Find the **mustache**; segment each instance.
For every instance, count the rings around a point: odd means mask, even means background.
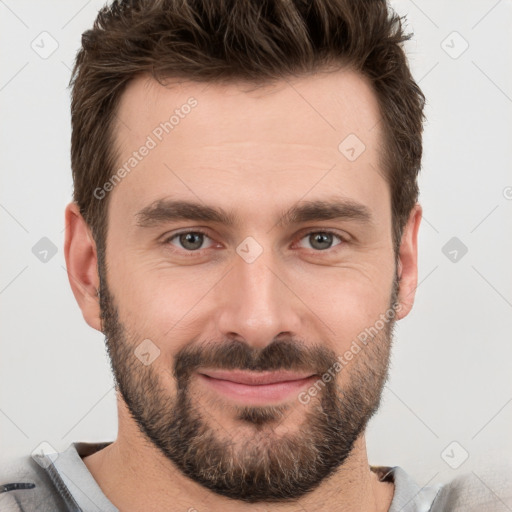
[[[202,366],[222,370],[270,371],[282,370],[305,371],[317,374],[323,374],[337,361],[335,352],[321,345],[308,346],[304,342],[290,339],[276,339],[261,349],[250,346],[244,342],[234,340],[222,342],[208,342],[195,346],[185,346],[176,354],[173,373],[178,383],[188,381],[192,373]]]

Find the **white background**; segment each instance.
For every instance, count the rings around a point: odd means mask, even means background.
[[[407,28],[416,35],[406,46],[414,76],[427,97],[424,156],[420,185],[424,213],[419,242],[419,285],[413,312],[398,324],[390,380],[385,388],[380,412],[371,422],[367,436],[370,463],[404,467],[420,485],[451,479],[456,475],[512,460],[512,187],[512,78],[510,33],[512,25],[512,1],[403,0],[391,4],[408,17]],[[103,1],[26,1],[2,0],[0,4],[0,84],[1,168],[0,223],[1,228],[0,311],[0,452],[3,462],[29,453],[43,440],[62,450],[74,441],[102,441],[115,439],[117,423],[114,391],[102,335],[86,325],[69,287],[63,254],[64,207],[71,199],[69,91],[67,85],[82,32],[90,27]],[[57,246],[57,254],[44,264],[31,251],[40,238],[47,237]],[[454,263],[441,250],[455,236],[469,249]],[[30,45],[45,37],[47,51],[52,41],[41,33],[47,31],[59,46],[49,58],[41,58]],[[457,470],[450,467],[461,462],[467,450],[468,458]],[[456,58],[466,43],[470,46]]]

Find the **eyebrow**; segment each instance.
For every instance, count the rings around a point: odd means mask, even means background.
[[[137,225],[141,227],[154,227],[166,222],[186,220],[204,222],[210,222],[233,226],[240,225],[240,218],[234,212],[228,212],[222,208],[189,201],[166,199],[158,199],[135,214]],[[372,214],[368,207],[351,199],[343,198],[303,201],[282,212],[276,225],[283,226],[298,224],[310,221],[335,220],[348,220],[370,225],[374,222]]]

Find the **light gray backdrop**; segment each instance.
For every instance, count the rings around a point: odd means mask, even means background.
[[[419,284],[413,312],[398,324],[390,380],[385,388],[381,410],[372,421],[367,436],[371,464],[401,465],[421,484],[452,479],[456,474],[479,470],[480,466],[512,461],[512,171],[512,84],[511,51],[512,1],[403,0],[391,2],[395,9],[408,16],[408,27],[416,36],[406,45],[414,75],[428,99],[420,200],[424,208],[419,247]],[[43,440],[60,450],[73,441],[114,440],[117,426],[114,391],[102,335],[85,325],[68,283],[63,254],[64,207],[71,198],[69,92],[66,87],[82,31],[90,27],[103,1],[28,1],[0,0],[0,69],[1,181],[0,204],[1,246],[0,282],[1,324],[0,374],[0,453],[3,461],[32,452]]]

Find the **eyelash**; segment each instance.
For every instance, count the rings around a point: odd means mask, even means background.
[[[343,245],[348,243],[348,239],[342,236],[335,231],[327,229],[321,230],[312,230],[300,235],[302,236],[298,239],[300,240],[312,234],[317,234],[319,233],[332,235],[337,238],[342,242],[337,245]],[[163,240],[163,244],[167,245],[173,240],[181,235],[188,234],[188,233],[201,234],[213,240],[206,231],[200,228],[195,229],[183,231],[179,232],[167,237]],[[196,255],[207,249],[200,249],[193,251],[182,249],[186,254],[192,257]],[[322,250],[318,250],[310,249],[317,253],[327,253],[333,250],[336,246],[328,249]],[[180,251],[180,248],[175,250]]]

